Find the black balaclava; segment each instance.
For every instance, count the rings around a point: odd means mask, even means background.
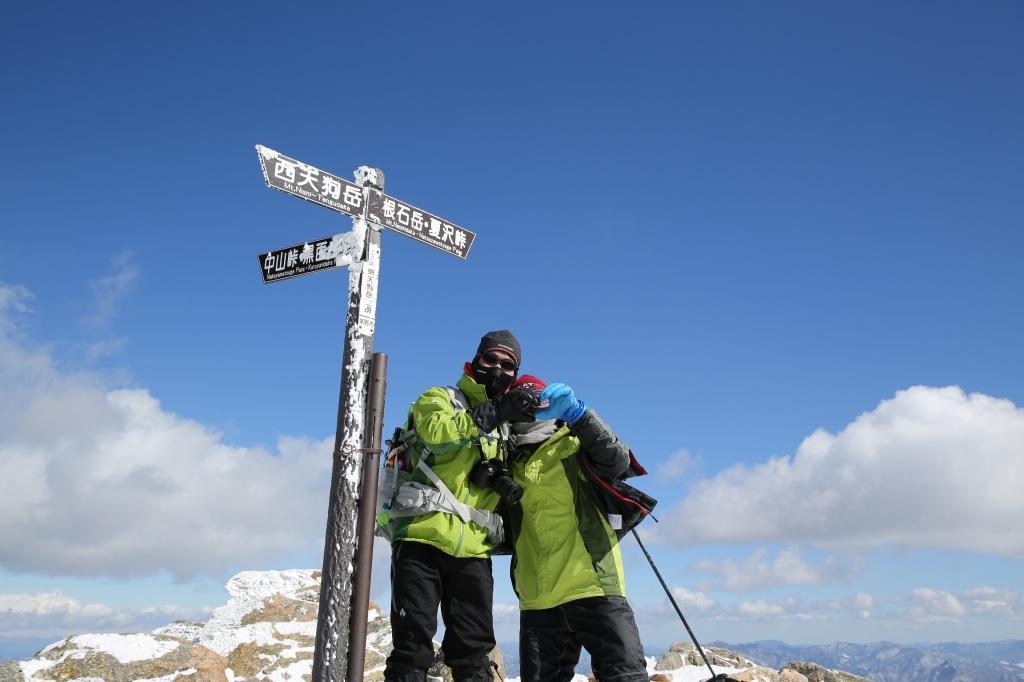
[[[472,364],[473,374],[477,382],[485,387],[488,398],[494,398],[504,394],[515,379],[518,372],[512,375],[508,375],[499,367],[484,368],[479,365],[479,358],[482,353],[493,350],[502,350],[511,354],[516,364],[521,364],[521,351],[520,344],[512,333],[507,330],[489,332],[482,337]]]

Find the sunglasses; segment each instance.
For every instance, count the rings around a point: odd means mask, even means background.
[[[507,359],[501,359],[496,355],[489,352],[485,352],[480,355],[480,364],[485,367],[490,367],[499,366],[505,372],[510,373],[514,373],[518,371],[519,367],[516,363]]]

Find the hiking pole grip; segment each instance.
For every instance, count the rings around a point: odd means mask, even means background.
[[[687,622],[680,608],[677,604],[670,590],[656,566],[651,556],[637,534],[635,527],[631,531],[653,570],[675,610],[680,618],[697,649],[712,675],[712,679],[724,679],[728,678],[724,674],[720,676],[716,674],[702,648]]]

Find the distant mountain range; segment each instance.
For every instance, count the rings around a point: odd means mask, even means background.
[[[944,643],[934,644],[902,645],[884,641],[866,644],[837,643],[820,646],[791,646],[779,641],[761,641],[743,644],[712,642],[712,645],[740,652],[749,659],[767,667],[779,668],[791,661],[813,662],[825,667],[844,670],[880,682],[1024,682],[1024,640],[1006,640],[997,642],[973,644]]]
[[[48,638],[32,637],[8,637],[0,636],[0,665],[15,660],[26,660],[30,658],[38,651],[54,641],[53,637]]]

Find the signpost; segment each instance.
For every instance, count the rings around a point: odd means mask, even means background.
[[[465,260],[476,234],[383,193],[385,176],[379,169],[363,166],[355,171],[355,184],[257,144],[257,151],[267,186],[353,217],[353,231],[259,254],[258,258],[264,283],[272,283],[315,272],[349,266],[349,294],[341,382],[312,677],[312,682],[361,682],[365,652],[366,620],[372,556],[376,471],[379,462],[386,368],[386,355],[372,352],[380,261],[380,231],[382,226]]]
[[[438,249],[465,259],[476,236],[473,232],[454,225],[436,216],[421,210],[378,191],[370,190],[369,197],[367,219],[376,224],[386,227]]]
[[[264,283],[269,283],[327,269],[339,268],[337,263],[338,245],[339,240],[333,237],[326,237],[258,255]]]

